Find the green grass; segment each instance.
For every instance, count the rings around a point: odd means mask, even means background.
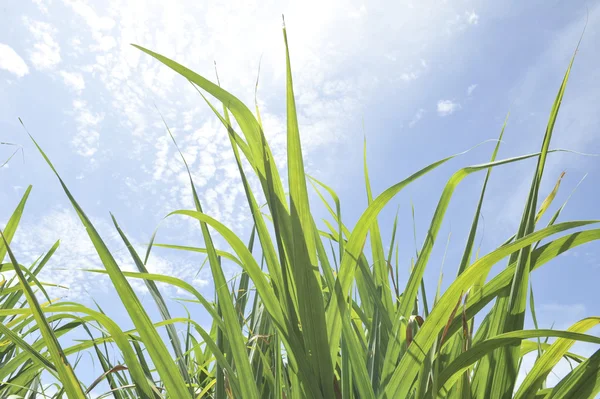
[[[499,139],[488,163],[461,168],[448,179],[404,287],[398,286],[400,267],[394,255],[397,227],[394,220],[390,244],[383,243],[378,215],[405,188],[456,156],[451,156],[424,167],[376,196],[372,195],[365,156],[364,169],[368,203],[354,227],[343,224],[340,198],[325,184],[305,174],[285,29],[287,73],[287,193],[262,128],[258,107],[255,114],[238,99],[210,81],[174,61],[142,47],[134,46],[189,80],[202,95],[229,137],[254,224],[248,243],[202,210],[202,192],[197,191],[188,168],[195,209],[174,211],[166,216],[197,220],[204,241],[202,248],[150,242],[144,257],[136,252],[113,216],[113,222],[138,271],[124,273],[42,149],[33,141],[60,183],[96,249],[105,269],[88,271],[108,275],[135,328],[126,332],[100,310],[69,302],[40,301],[46,284],[36,278],[59,244],[32,265],[21,265],[10,247],[30,192],[30,187],[5,226],[0,243],[1,268],[13,278],[0,281],[0,397],[21,398],[57,397],[84,398],[92,388],[105,379],[110,388],[105,397],[125,398],[356,398],[473,398],[524,399],[593,398],[600,390],[600,350],[587,358],[568,351],[576,341],[600,344],[600,338],[585,333],[600,322],[599,316],[583,319],[565,331],[538,329],[528,275],[562,253],[600,238],[596,220],[558,222],[564,203],[545,226],[538,225],[541,215],[550,210],[560,183],[542,202],[540,188],[555,123],[575,56],[568,67],[551,110],[539,152],[498,161]],[[518,231],[502,245],[485,255],[475,253],[475,239],[488,181],[496,167],[532,158],[538,159]],[[444,292],[439,287],[432,304],[426,302],[424,275],[453,194],[464,177],[477,172],[486,174],[456,277]],[[146,266],[152,246],[206,254],[216,292],[216,301],[209,301],[184,280],[148,273]],[[166,283],[187,291],[195,298],[189,306],[201,306],[213,320],[209,330],[188,317],[173,318],[155,282]],[[88,351],[103,371],[90,386],[82,385],[67,358],[74,359]],[[128,280],[144,279],[162,319],[152,320]],[[325,231],[318,228],[309,201],[309,186],[314,190],[330,214]],[[573,363],[573,370],[552,389],[545,385],[546,378],[563,357]],[[234,261],[242,270],[234,288],[229,286],[220,260]],[[523,356],[537,350],[537,358],[522,384],[515,386]],[[76,329],[90,338],[73,343],[61,337]],[[43,380],[54,379],[58,392],[44,397]],[[232,253],[215,248],[213,234],[226,241]],[[524,330],[526,311],[531,312],[537,328]],[[252,192],[249,180],[257,177],[262,193]],[[491,279],[490,269],[500,262],[506,267]],[[215,106],[204,94],[211,94],[223,107]],[[258,198],[266,199],[266,207],[259,206]],[[165,327],[169,340],[158,333]],[[119,359],[109,356],[116,347]],[[368,239],[370,254],[364,251]],[[481,321],[475,330],[475,318]]]

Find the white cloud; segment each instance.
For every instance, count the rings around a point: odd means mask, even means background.
[[[587,314],[586,307],[583,303],[568,304],[550,303],[544,303],[539,306],[538,312],[540,315],[539,317],[549,321],[558,323],[559,324],[554,326],[558,329],[567,329],[570,325],[583,318]]]
[[[475,25],[478,24],[479,20],[479,15],[476,14],[475,11],[465,12],[467,23],[471,25]]]
[[[92,157],[97,151],[99,144],[99,139],[100,135],[99,130],[99,125],[104,118],[104,114],[93,113],[89,108],[87,103],[82,100],[74,100],[73,105],[74,115],[77,126],[77,132],[75,136],[72,140],[72,144],[76,148],[76,152],[80,155],[87,157]]]
[[[104,16],[98,16],[94,9],[83,1],[79,0],[63,0],[64,3],[72,8],[74,12],[81,16],[90,27],[95,30],[111,30],[115,25],[115,21],[111,18]]]
[[[478,86],[478,84],[474,84],[470,85],[467,89],[467,95],[470,96],[471,96],[474,91]]]
[[[232,227],[241,227],[245,217],[237,211],[245,203],[228,138],[220,123],[213,117],[206,123],[210,110],[206,107],[198,108],[198,95],[192,90],[186,90],[186,85],[174,72],[130,46],[131,41],[168,55],[177,54],[176,60],[191,67],[218,58],[220,74],[227,86],[247,103],[252,103],[257,63],[261,52],[265,52],[259,93],[271,93],[274,87],[282,87],[285,77],[281,60],[282,39],[272,34],[280,31],[280,16],[273,13],[266,18],[263,11],[252,6],[207,6],[193,12],[178,5],[153,10],[123,1],[108,9],[79,8],[81,2],[67,1],[76,13],[82,16],[89,27],[89,33],[80,42],[84,47],[91,37],[97,43],[98,34],[112,30],[114,45],[93,48],[98,52],[95,65],[83,70],[98,77],[106,88],[113,106],[122,113],[127,131],[133,133],[135,156],[151,151],[156,155],[151,165],[144,166],[155,184],[170,188],[161,192],[168,199],[160,202],[162,211],[191,204],[189,186],[182,164],[156,113],[149,104],[157,98],[164,99],[160,107],[170,124],[193,170],[195,182],[199,187],[212,186],[203,193],[207,211]],[[315,50],[302,54],[307,37],[297,34],[295,40],[294,62],[302,66],[295,75],[297,100],[305,150],[336,141],[343,134],[339,121],[356,108],[363,89],[369,86],[370,82],[333,76],[331,67],[320,62]],[[262,104],[261,112],[267,135],[278,165],[285,166],[285,119],[271,112],[268,105]],[[91,138],[91,145],[80,145],[80,153],[94,155],[96,136],[78,135],[78,143],[88,144],[82,137]],[[225,17],[238,22],[236,30],[224,30],[210,22]],[[259,14],[257,20],[266,22],[259,29],[247,30],[247,15]],[[220,50],[239,40],[241,51],[227,52]],[[199,34],[197,45],[187,39],[194,30]],[[96,23],[98,19],[113,20],[116,25]],[[296,14],[311,20],[302,8]],[[360,13],[365,14],[365,8],[358,7]],[[185,112],[190,112],[188,117],[180,118]],[[206,20],[196,16],[207,14]],[[212,79],[212,67],[207,76]],[[176,106],[170,99],[178,99]],[[331,7],[328,16],[335,11]]]
[[[107,52],[117,45],[115,38],[105,33],[112,31],[116,23],[114,19],[106,16],[99,16],[98,14],[91,6],[80,0],[63,0],[64,3],[72,8],[75,13],[82,17],[91,30],[92,36],[96,41],[95,45],[90,46],[90,50],[94,51]]]
[[[24,16],[23,21],[36,41],[35,42],[32,50],[30,50],[30,60],[36,69],[44,70],[47,69],[53,69],[61,60],[59,44],[56,42],[55,37],[57,30],[50,24],[43,22],[31,20]]]
[[[439,116],[446,116],[450,115],[459,109],[460,109],[460,104],[457,103],[451,100],[439,100],[437,104],[437,112]]]
[[[422,108],[417,111],[417,112],[409,123],[409,127],[411,128],[415,126],[423,117],[425,113],[425,110]]]
[[[42,253],[50,248],[57,240],[61,239],[61,245],[40,275],[40,281],[59,284],[69,287],[68,291],[58,288],[53,288],[49,290],[50,297],[63,296],[78,298],[85,295],[85,293],[94,290],[102,289],[107,286],[107,280],[105,276],[95,276],[93,280],[86,282],[86,273],[79,270],[84,268],[93,269],[99,268],[101,264],[94,253],[94,248],[85,230],[77,216],[71,211],[62,209],[50,211],[34,223],[26,223],[22,225],[20,231],[15,237],[15,244],[20,262],[26,264],[34,260]],[[104,229],[109,226],[96,226]],[[62,268],[67,270],[58,270]],[[92,285],[91,281],[95,281]]]
[[[65,17],[73,23],[60,25],[58,19],[50,19],[66,39],[60,42],[71,69],[83,72],[86,86],[103,87],[96,98],[105,105],[86,97],[87,115],[102,117],[101,106],[108,105],[115,113],[106,113],[106,122],[119,127],[119,142],[131,150],[121,156],[133,158],[145,175],[136,177],[137,187],[146,191],[134,194],[156,199],[151,212],[162,212],[189,205],[191,193],[182,165],[151,103],[156,102],[174,131],[193,171],[196,184],[201,187],[210,213],[235,230],[247,227],[244,212],[245,200],[227,136],[222,127],[187,82],[174,72],[130,45],[136,43],[165,55],[214,80],[213,60],[217,59],[222,85],[253,109],[254,87],[259,59],[263,54],[258,98],[265,132],[278,166],[286,167],[286,122],[281,107],[281,89],[285,87],[285,64],[280,11],[286,15],[303,149],[309,170],[316,163],[332,162],[327,158],[311,159],[314,150],[348,141],[348,134],[355,134],[351,127],[366,104],[381,87],[405,87],[416,79],[422,79],[429,69],[425,59],[451,44],[444,31],[428,29],[432,24],[441,26],[456,13],[454,7],[444,6],[431,8],[418,5],[408,9],[403,2],[391,5],[380,2],[350,5],[341,0],[325,2],[318,0],[261,3],[237,1],[220,3],[185,1],[169,3],[121,0],[88,2],[80,0],[63,0]],[[83,124],[77,122],[78,132],[73,141],[78,153],[102,161],[113,154],[97,157],[101,123]],[[102,130],[103,142],[112,142],[111,132]],[[91,51],[93,59],[83,57]],[[226,26],[216,21],[230,21]],[[356,70],[347,72],[350,64]],[[467,21],[461,12],[462,24]]]
[[[48,14],[48,7],[52,2],[52,0],[33,0],[33,3],[37,5],[38,9],[44,14]]]
[[[14,240],[14,244],[19,262],[26,264],[31,263],[60,239],[60,246],[40,274],[40,281],[62,285],[68,288],[48,287],[50,298],[65,297],[71,300],[89,301],[89,295],[96,296],[112,291],[110,281],[107,275],[87,272],[81,269],[104,269],[96,251],[85,229],[75,212],[69,209],[52,209],[34,222],[22,224]],[[154,251],[149,259],[147,266],[148,272],[178,277],[190,282],[199,289],[207,286],[209,276],[202,271],[197,277],[197,269],[188,258],[174,258],[170,260]],[[92,218],[92,222],[102,237],[121,269],[127,271],[137,271],[130,255],[112,224],[102,219]],[[141,279],[129,279],[130,283],[138,293],[144,293],[148,290]],[[159,283],[159,288],[169,294],[176,293],[176,288]],[[128,238],[140,254],[146,249],[136,244],[136,240],[128,234]],[[121,225],[126,234],[128,229]]]
[[[418,74],[416,72],[412,71],[413,72],[408,72],[402,73],[401,78],[402,80],[407,82],[415,80],[418,78]]]
[[[82,74],[78,72],[74,72],[60,71],[59,73],[63,80],[66,85],[70,88],[77,92],[81,92],[85,87],[85,82]]]
[[[447,33],[450,34],[457,32],[465,31],[470,25],[477,25],[479,21],[479,15],[474,11],[465,11],[463,15],[459,14],[456,14],[451,18],[446,21],[447,29]]]
[[[192,281],[196,286],[201,288],[206,287],[209,283],[210,282],[206,279],[200,278],[194,278]]]
[[[29,73],[28,67],[23,59],[9,46],[0,42],[0,68],[14,74],[19,78]]]
[[[405,82],[410,82],[418,79],[421,75],[427,71],[428,67],[427,62],[422,58],[417,66],[412,66],[407,70],[401,73],[400,79]],[[395,57],[393,55],[387,54],[386,57],[392,60],[395,60]]]

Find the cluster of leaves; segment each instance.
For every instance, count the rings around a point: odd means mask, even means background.
[[[29,188],[5,227],[0,244],[0,259],[8,258],[1,268],[12,272],[12,280],[0,282],[0,397],[43,397],[41,376],[49,374],[57,380],[55,397],[84,398],[102,379],[107,381],[114,398],[344,398],[506,398],[527,399],[592,398],[600,391],[600,350],[587,358],[568,352],[576,341],[600,344],[600,338],[585,333],[600,321],[599,316],[583,319],[566,330],[524,329],[530,273],[568,250],[600,238],[600,229],[589,229],[597,220],[557,222],[564,205],[559,208],[544,228],[536,224],[549,208],[559,186],[538,206],[539,191],[553,130],[573,61],[569,66],[554,102],[540,152],[497,161],[498,142],[488,163],[462,168],[451,176],[443,190],[423,244],[417,253],[404,289],[399,286],[398,261],[393,259],[397,225],[394,221],[391,241],[386,254],[378,222],[378,214],[401,190],[456,156],[451,156],[426,166],[373,198],[365,160],[365,181],[369,204],[352,230],[343,223],[340,200],[330,187],[305,174],[285,31],[287,72],[287,178],[290,193],[286,192],[264,133],[258,108],[255,114],[233,95],[191,70],[159,54],[137,47],[191,81],[226,129],[243,184],[254,227],[247,243],[218,221],[203,212],[200,198],[188,168],[195,209],[171,212],[198,221],[205,247],[188,247],[150,242],[144,257],[137,253],[113,217],[114,224],[139,272],[122,272],[110,251],[41,148],[34,142],[56,176],[96,249],[105,269],[88,272],[108,274],[136,329],[124,331],[101,311],[70,302],[38,302],[45,285],[35,278],[59,244],[28,268],[20,264],[9,248],[29,193]],[[531,158],[538,160],[518,232],[485,256],[474,256],[474,243],[488,179],[493,168]],[[444,293],[439,289],[429,307],[423,277],[452,195],[462,179],[475,172],[486,173],[457,276]],[[146,266],[153,246],[206,253],[214,282],[216,301],[209,301],[185,281],[172,277],[148,273]],[[173,318],[155,282],[168,283],[190,293],[212,318],[210,332],[190,318]],[[105,372],[89,386],[83,387],[66,357],[85,351],[93,353]],[[130,278],[143,279],[157,306],[163,321],[153,322],[129,283]],[[315,189],[331,215],[326,231],[318,229],[309,205],[308,182]],[[554,388],[545,387],[545,379],[562,358],[568,358],[575,366]],[[84,329],[91,338],[63,348],[58,338],[73,329]],[[537,350],[537,359],[520,386],[515,386],[523,356]],[[241,276],[231,288],[222,267],[222,258],[238,264]],[[258,194],[250,189],[245,161],[259,181],[267,212],[258,204]],[[218,250],[212,241],[216,232],[229,244],[231,252]],[[117,346],[122,360],[116,363],[109,361],[108,344]],[[505,269],[488,279],[492,266],[507,259]],[[203,93],[206,92],[224,105],[220,112]],[[169,340],[162,340],[158,329],[165,327]],[[474,317],[481,317],[480,327],[474,328]],[[370,239],[370,254],[363,250]],[[183,326],[183,339],[175,326]]]

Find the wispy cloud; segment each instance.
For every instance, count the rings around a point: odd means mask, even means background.
[[[418,79],[428,71],[428,64],[424,59],[420,59],[418,64],[414,65],[404,69],[404,71],[400,74],[399,79],[404,82],[410,82],[414,81]],[[392,54],[387,54],[385,57],[393,61],[396,61],[396,57]]]
[[[80,0],[63,0],[65,4],[71,7],[75,13],[82,17],[85,21],[92,29],[97,30],[108,30],[112,29],[115,25],[115,21],[111,18],[106,16],[99,16],[93,8],[85,2]]]
[[[544,133],[538,129],[548,122],[551,101],[555,98],[560,80],[556,81],[558,75],[565,71],[580,36],[582,27],[589,21],[589,27],[600,24],[600,4],[589,9],[589,14],[582,13],[580,17],[556,32],[541,53],[532,59],[510,91],[516,113],[511,110],[511,121],[516,122],[510,130],[517,129],[517,133],[509,133],[508,139],[518,143],[518,147],[513,147],[513,153],[523,154],[538,151]],[[597,128],[600,122],[600,116],[594,110],[594,101],[600,88],[600,77],[597,66],[597,57],[578,57],[578,74],[571,78],[554,129],[551,145],[556,148],[566,148],[587,153],[597,142]],[[489,205],[492,213],[497,216],[495,222],[497,227],[502,229],[504,234],[512,234],[517,228],[530,187],[535,164],[525,162],[516,164],[512,173],[519,179],[511,179],[512,195],[507,199],[490,198]],[[586,165],[586,157],[570,157],[565,154],[556,154],[548,157],[540,190],[540,195],[547,195],[552,189],[567,164],[574,183],[590,169],[591,165]],[[592,51],[593,45],[598,39],[598,32],[587,30],[581,51]]]
[[[23,59],[19,56],[13,48],[5,44],[0,43],[0,68],[9,72],[15,75],[20,78],[24,76],[29,73],[29,69],[27,65]]]
[[[67,86],[76,92],[80,93],[85,87],[85,82],[82,74],[78,72],[59,71],[59,75],[62,77],[65,84]]]
[[[414,127],[423,117],[425,113],[425,110],[422,108],[420,108],[409,123],[410,124],[408,124],[410,128]]]
[[[449,19],[446,23],[447,27],[447,33],[452,34],[452,33],[464,31],[466,29],[470,26],[478,25],[479,21],[479,15],[473,10],[469,11],[466,11],[462,14],[455,14],[453,18]]]
[[[52,69],[61,62],[60,47],[55,38],[57,31],[58,30],[48,23],[34,20],[24,17],[23,22],[29,30],[35,40],[33,47],[30,51],[30,60],[36,69],[44,70],[47,69]]]
[[[49,10],[48,7],[48,5],[52,3],[52,0],[33,0],[33,2],[43,14],[47,14]]]
[[[81,17],[90,28],[92,36],[96,43],[90,46],[90,50],[105,52],[111,50],[117,43],[114,37],[109,34],[116,24],[115,20],[107,16],[101,16],[88,4],[80,0],[64,0],[65,4],[71,7],[74,12]]]
[[[470,96],[471,96],[474,91],[478,86],[478,84],[474,84],[470,85],[467,89],[467,95]]]
[[[78,154],[87,157],[92,157],[98,149],[100,135],[99,130],[99,126],[104,118],[104,114],[93,113],[89,108],[87,103],[82,100],[74,100],[73,105],[74,115],[77,126],[77,132],[72,141],[72,145],[75,147]]]
[[[236,95],[253,110],[254,94],[258,61],[263,53],[258,98],[264,130],[279,167],[286,167],[286,121],[280,105],[285,76],[280,10],[286,13],[303,149],[308,168],[327,159],[314,159],[313,152],[352,141],[352,126],[368,102],[375,98],[381,87],[392,88],[414,86],[437,68],[425,62],[439,50],[453,45],[444,30],[431,30],[430,26],[441,26],[456,13],[454,7],[406,6],[405,1],[390,5],[383,2],[350,5],[340,0],[325,2],[318,0],[281,2],[268,0],[262,5],[240,1],[216,4],[190,1],[172,2],[166,7],[161,3],[138,0],[112,0],[109,5],[99,1],[63,0],[59,11],[52,8],[43,31],[60,39],[54,64],[59,64],[61,51],[67,68],[61,65],[45,72],[52,78],[60,77],[74,92],[66,103],[73,111],[71,125],[76,131],[69,139],[76,154],[86,157],[83,161],[103,162],[109,157],[123,164],[135,164],[135,170],[125,168],[114,180],[118,191],[105,194],[123,199],[121,206],[137,211],[144,206],[145,215],[162,215],[174,209],[194,207],[185,170],[152,104],[156,102],[172,129],[189,163],[206,212],[243,235],[249,225],[246,203],[226,132],[192,88],[173,71],[129,45],[136,43],[165,55],[214,80],[213,59],[217,60],[222,86]],[[412,110],[417,112],[409,125],[414,126],[426,115],[425,110]],[[467,26],[468,20],[461,7],[459,24]],[[92,180],[86,172],[82,185]],[[111,143],[110,151],[104,151],[104,143]],[[227,26],[217,22],[228,20]]]
[[[151,103],[156,101],[177,138],[194,173],[195,184],[205,188],[202,193],[207,212],[229,226],[240,228],[247,222],[240,208],[246,205],[227,135],[218,120],[210,115],[210,109],[198,106],[199,98],[195,91],[185,86],[175,73],[128,44],[136,43],[173,57],[180,63],[190,66],[203,65],[217,57],[222,83],[248,104],[253,102],[256,71],[260,54],[264,53],[258,99],[269,97],[285,84],[284,64],[280,60],[282,38],[273,36],[273,32],[280,32],[280,16],[241,4],[229,7],[207,5],[196,12],[175,5],[166,12],[146,7],[134,2],[118,0],[112,8],[90,7],[79,1],[68,0],[67,4],[88,27],[78,32],[80,48],[93,48],[97,55],[93,64],[72,66],[96,78],[105,89],[106,97],[114,107],[122,125],[128,133],[125,137],[131,144],[132,151],[128,155],[139,160],[152,183],[146,187],[159,190],[164,199],[156,202],[162,212],[185,206],[192,206],[189,185],[180,159]],[[372,76],[350,77],[340,76],[332,62],[322,63],[322,56],[333,52],[328,45],[307,47],[308,37],[298,34],[293,37],[294,51],[296,98],[305,151],[339,141],[344,135],[343,124],[359,107],[363,97],[377,82]],[[278,166],[284,168],[286,157],[285,119],[278,109],[261,101],[261,115],[266,135]],[[79,112],[95,123],[78,123],[78,133],[73,141],[78,153],[90,157],[95,156],[99,141],[99,120],[89,117],[103,114],[83,110],[90,108],[101,110],[88,98]],[[233,30],[208,23],[197,15],[210,15],[210,21],[228,18],[239,22]],[[322,16],[329,20],[338,18],[336,7],[326,7]],[[299,8],[294,12],[297,22],[315,18]],[[317,24],[319,30],[338,29],[340,22]],[[115,46],[99,46],[99,37],[115,38]],[[260,23],[261,29],[247,29],[248,15]],[[237,43],[244,51],[221,51],[232,43]],[[339,46],[343,52],[355,51],[353,46]],[[418,70],[425,68],[427,64],[417,59]],[[211,79],[214,71],[210,68],[206,76]],[[366,8],[357,7],[362,16]],[[190,41],[189,37],[198,37],[197,42]],[[199,37],[189,32],[203,32]]]
[[[479,20],[479,15],[474,12],[476,11],[471,11],[465,13],[467,23],[471,25],[475,25],[478,24]]]
[[[61,43],[66,58],[75,53],[68,72],[82,71],[85,81],[78,76],[61,74],[62,78],[78,95],[74,114],[78,132],[72,140],[76,153],[91,158],[97,157],[102,122],[118,125],[123,133],[119,138],[130,149],[125,156],[133,158],[146,176],[136,178],[137,185],[145,190],[155,190],[157,213],[190,204],[190,192],[180,160],[151,104],[157,102],[185,152],[198,186],[205,188],[207,207],[227,225],[241,227],[245,202],[227,136],[206,107],[199,106],[199,96],[172,71],[128,45],[137,42],[213,78],[212,60],[217,59],[223,85],[247,104],[253,104],[256,71],[259,57],[263,53],[259,100],[265,132],[278,166],[285,167],[286,158],[285,117],[278,106],[280,89],[285,85],[285,66],[281,59],[283,48],[280,27],[279,2],[273,1],[261,8],[251,3],[237,2],[216,5],[192,2],[174,3],[167,8],[142,1],[114,0],[108,8],[101,2],[87,2],[80,0],[64,0],[66,15],[60,16],[73,21],[75,28],[52,21],[68,39]],[[350,5],[340,0],[325,4],[317,0],[291,2],[284,7],[290,32],[296,99],[305,155],[316,149],[346,140],[351,115],[358,115],[374,89],[383,84],[405,85],[422,77],[429,69],[426,59],[435,46],[444,46],[445,33],[426,29],[433,23],[441,24],[455,13],[451,7],[439,7],[427,20],[420,18],[423,10],[419,7],[406,9],[405,4],[395,5],[383,19],[371,12],[371,5]],[[100,104],[79,92],[91,85],[103,87],[99,97],[115,111],[109,115]],[[359,73],[342,73],[350,63],[356,65]],[[387,26],[407,26],[390,35]],[[382,53],[390,55],[387,60],[394,63],[381,64]],[[404,41],[407,31],[415,34],[409,42]],[[212,21],[231,20],[227,27]],[[92,60],[83,56],[91,50],[95,53]],[[393,76],[384,82],[378,80],[380,76]],[[333,41],[322,41],[321,37],[331,37]],[[311,158],[305,162],[311,168]],[[374,4],[373,11],[382,5]],[[414,119],[416,124],[422,113]]]
[[[439,100],[437,104],[437,112],[439,116],[447,116],[452,114],[456,111],[461,108],[460,104],[455,102],[451,100]]]
[[[21,263],[31,263],[47,250],[60,238],[61,244],[40,275],[40,281],[59,284],[68,288],[50,287],[48,291],[52,297],[66,297],[73,300],[89,301],[89,295],[96,295],[112,291],[110,281],[106,275],[87,272],[82,269],[104,269],[86,230],[73,210],[52,209],[33,223],[22,224],[14,242]],[[202,272],[197,276],[198,270],[189,259],[174,256],[169,259],[154,252],[150,258],[147,267],[149,272],[173,276],[186,279],[198,288],[207,287],[209,275]],[[92,218],[92,222],[99,232],[122,270],[129,271],[137,271],[129,253],[113,226],[103,220]],[[131,278],[130,283],[138,292],[143,293],[147,290],[142,280]],[[160,289],[172,294],[176,292],[175,288],[162,284]],[[137,246],[135,238],[127,235],[140,254],[145,249]]]
[[[556,328],[563,329],[567,329],[571,324],[584,317],[587,313],[585,304],[581,303],[570,304],[566,303],[544,303],[539,306],[538,313],[540,313],[540,317],[552,323],[557,322],[560,324]]]

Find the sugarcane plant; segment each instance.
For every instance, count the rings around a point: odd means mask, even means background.
[[[93,243],[104,268],[88,272],[108,275],[135,328],[126,332],[100,310],[79,304],[42,298],[45,284],[36,278],[59,244],[30,266],[20,264],[10,246],[31,189],[27,191],[3,230],[0,248],[2,271],[13,277],[0,281],[0,397],[42,397],[43,379],[56,381],[53,397],[84,398],[102,380],[110,387],[106,394],[117,399],[134,398],[266,398],[363,399],[422,398],[525,399],[592,398],[600,392],[600,350],[587,358],[569,351],[575,342],[600,343],[600,338],[585,333],[600,322],[600,317],[588,317],[563,330],[525,328],[525,315],[529,308],[536,320],[529,274],[569,250],[600,238],[598,220],[558,221],[565,204],[559,207],[544,227],[538,221],[551,207],[561,181],[540,204],[540,188],[548,155],[558,150],[549,149],[554,128],[575,55],[571,60],[552,106],[539,152],[505,159],[496,159],[506,124],[505,120],[489,162],[457,170],[444,186],[421,248],[417,251],[404,287],[400,286],[396,219],[383,224],[392,226],[391,243],[383,245],[379,214],[404,188],[461,154],[450,156],[421,168],[376,196],[372,193],[365,154],[364,171],[368,204],[353,228],[343,223],[340,198],[328,185],[305,173],[286,31],[283,27],[286,59],[287,167],[277,166],[262,126],[258,105],[254,112],[221,86],[164,56],[140,46],[133,46],[189,80],[222,125],[230,141],[252,219],[251,237],[245,240],[202,210],[202,192],[197,189],[183,154],[179,151],[188,173],[195,208],[172,211],[167,218],[191,218],[198,223],[204,241],[196,247],[155,242],[153,235],[144,255],[136,251],[114,217],[113,223],[138,272],[124,272],[38,142],[31,138],[57,178]],[[481,256],[475,242],[488,181],[494,168],[528,159],[537,160],[518,231],[495,250]],[[465,177],[476,172],[485,176],[456,277],[444,291],[439,283],[433,302],[428,304],[424,274],[454,191]],[[206,254],[216,294],[210,301],[187,282],[171,276],[148,273],[147,265],[153,246]],[[209,330],[190,317],[173,317],[156,283],[166,283],[188,292],[194,298],[188,306],[201,306],[213,320]],[[72,358],[85,351],[92,353],[104,372],[87,387],[77,377]],[[143,279],[158,309],[162,320],[152,320],[128,279]],[[572,363],[572,370],[553,387],[546,386],[546,378],[564,357]],[[309,201],[309,187],[323,203],[330,218],[319,228]],[[523,357],[534,351],[538,356],[522,382],[516,385]],[[60,339],[66,332],[83,329],[90,338],[73,343]],[[233,285],[224,272],[223,261],[233,263],[241,270]],[[109,356],[108,346],[117,348],[120,358],[116,361]],[[490,269],[500,262],[506,266],[491,278]],[[228,246],[217,250],[215,234]],[[258,181],[259,192],[251,190],[252,180]],[[165,327],[168,341],[158,332]],[[166,131],[177,145],[165,121]]]

